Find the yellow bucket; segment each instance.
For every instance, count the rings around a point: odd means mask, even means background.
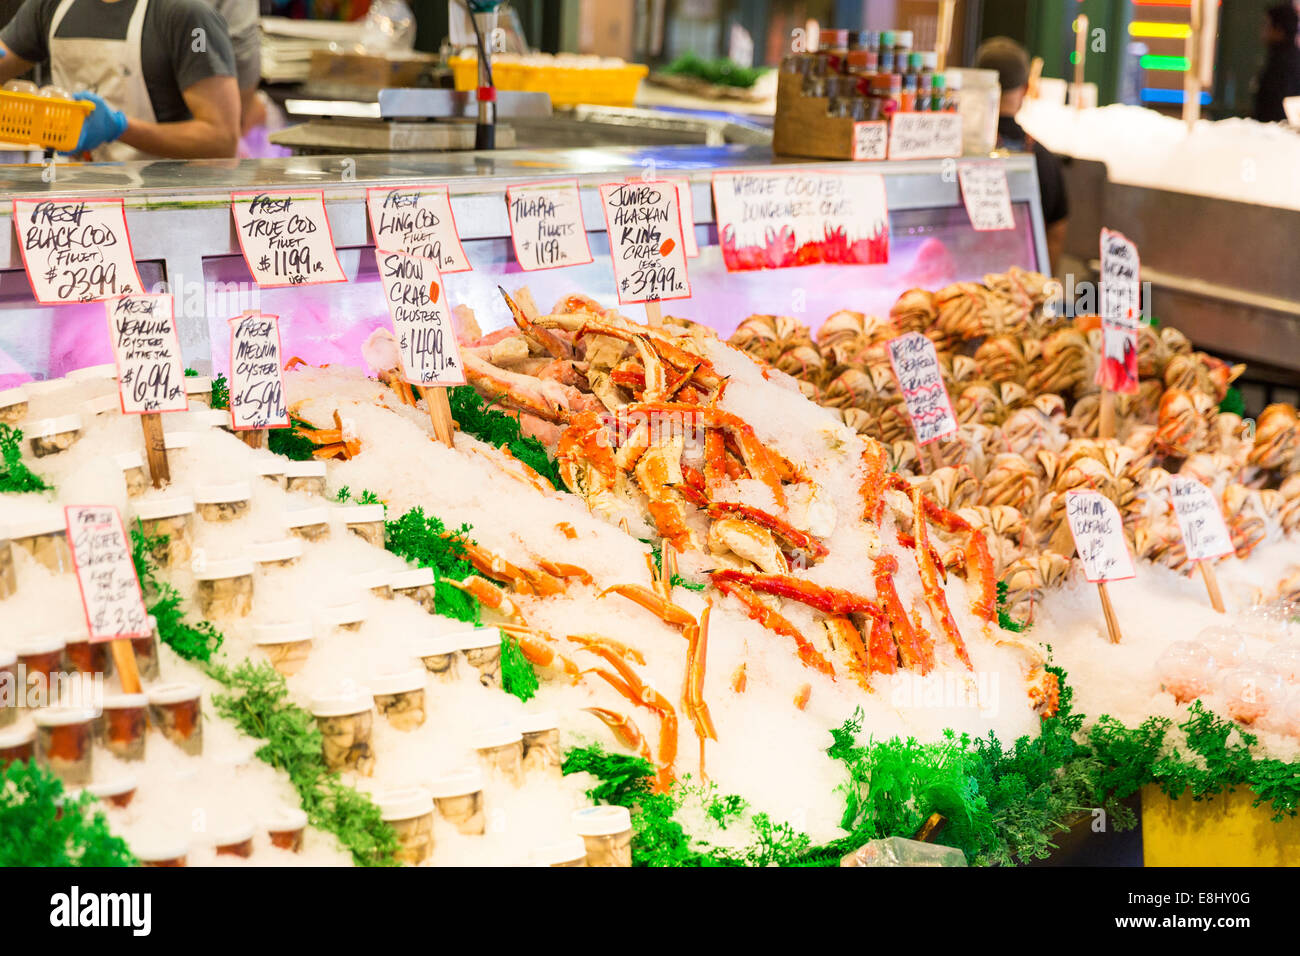
[[[25,146],[35,146],[71,152],[76,147],[85,118],[94,108],[93,102],[47,97],[25,92],[0,91],[0,141]]]
[[[1142,829],[1144,864],[1153,867],[1231,866],[1250,867],[1300,866],[1300,817],[1288,817],[1281,822],[1273,823],[1271,804],[1267,802],[1257,808],[1250,806],[1256,796],[1246,787],[1202,801],[1195,801],[1187,794],[1173,801],[1155,785],[1148,785],[1142,792]]]
[[[570,106],[580,104],[616,106],[633,106],[640,81],[648,74],[648,67],[640,64],[629,64],[613,67],[576,67],[517,62],[507,59],[494,59],[493,64],[494,83],[497,89],[549,93],[553,106]],[[453,57],[449,60],[456,90],[473,90],[477,88],[477,59],[472,57]]]

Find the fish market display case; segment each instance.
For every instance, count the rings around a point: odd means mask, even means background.
[[[471,306],[484,333],[511,323],[496,287],[501,278],[521,271],[513,257],[504,195],[508,184],[554,178],[578,178],[593,263],[523,275],[541,304],[578,292],[613,302],[614,283],[597,186],[617,179],[671,175],[690,179],[699,256],[689,261],[693,297],[665,307],[716,327],[724,337],[749,313],[787,313],[813,326],[843,307],[885,315],[900,293],[912,287],[935,288],[1014,267],[1045,270],[1046,256],[1036,171],[1027,155],[1005,158],[1015,229],[977,233],[969,223],[952,161],[845,163],[783,162],[763,146],[605,148],[402,156],[308,157],[255,161],[177,161],[57,167],[55,182],[44,182],[39,167],[9,167],[0,178],[0,214],[11,217],[13,197],[122,197],[134,252],[147,291],[165,282],[173,294],[186,363],[203,373],[227,370],[228,319],[251,307],[280,315],[285,352],[313,363],[360,364],[359,346],[374,328],[389,322],[379,285],[365,200],[368,186],[448,184],[455,221],[473,271],[445,276],[450,302]],[[789,270],[727,273],[712,214],[711,175],[721,169],[797,167],[880,173],[884,180],[889,216],[889,263],[875,266],[818,265]],[[258,290],[243,259],[230,213],[230,192],[262,188],[321,189],[347,284]],[[0,243],[0,388],[112,360],[101,304],[39,306],[32,297],[13,228],[4,229]]]

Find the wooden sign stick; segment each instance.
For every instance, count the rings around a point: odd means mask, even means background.
[[[1226,613],[1217,579],[1208,560],[1199,560],[1197,564],[1213,608],[1217,612],[1221,614]]]
[[[421,393],[425,399],[435,435],[440,442],[450,448],[454,446],[454,424],[445,387],[432,386],[420,388]]]
[[[937,56],[937,70],[941,71],[947,68],[947,59],[951,42],[951,38],[956,4],[956,0],[940,0],[937,24],[935,49]]]
[[[133,694],[141,692],[142,686],[131,640],[124,638],[120,638],[110,641],[111,652],[121,684],[123,693]]]
[[[144,413],[140,417],[152,482],[155,488],[161,488],[170,481],[170,473],[161,418],[158,413]]]
[[[239,437],[251,448],[261,448],[265,447],[265,431],[262,429],[248,429],[238,431]]]
[[[1099,430],[1099,437],[1103,439],[1114,438],[1116,434],[1116,394],[1103,388],[1100,399],[1099,418],[1098,426]]]
[[[661,327],[663,323],[661,305],[659,301],[655,300],[644,303],[649,327]]]
[[[1097,585],[1107,626],[1108,634],[1111,643],[1116,644],[1120,643],[1122,636],[1116,616],[1107,591],[1106,582],[1100,581]]]

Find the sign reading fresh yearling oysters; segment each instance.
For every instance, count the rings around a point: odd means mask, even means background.
[[[372,188],[367,190],[368,211],[376,248],[409,253],[433,260],[442,274],[470,271],[471,267],[460,242],[450,203],[448,186]]]
[[[75,566],[91,642],[97,642],[147,636],[151,633],[139,583],[131,557],[131,548],[126,536],[119,513],[114,506],[66,506],[67,538]]]
[[[562,181],[512,185],[506,188],[508,215],[516,260],[524,271],[530,271],[591,263],[593,259],[587,239],[577,179]]]
[[[609,183],[600,187],[620,305],[688,298],[690,293],[677,187],[666,181],[634,181],[624,183]]]
[[[1089,490],[1067,491],[1066,502],[1067,518],[1078,556],[1083,564],[1087,580],[1093,584],[1133,578],[1135,574],[1132,558],[1123,534],[1121,517],[1114,503],[1098,492]]]
[[[442,279],[433,261],[405,253],[376,251],[376,258],[397,338],[405,379],[409,384],[423,386],[451,386],[465,383],[454,325],[450,317],[442,287]]]
[[[1215,558],[1234,553],[1230,534],[1218,503],[1210,489],[1195,479],[1181,475],[1172,475],[1170,479],[1169,492],[1189,560],[1195,561]]]
[[[285,398],[278,316],[251,312],[229,320],[231,332],[231,378],[229,388],[232,427],[236,430],[260,429],[286,427],[290,424]]]
[[[917,445],[922,446],[957,431],[958,425],[943,379],[942,372],[933,343],[919,332],[909,332],[888,342],[889,354],[916,436]]]
[[[346,278],[336,254],[322,193],[279,192],[248,192],[232,194],[232,209],[243,254],[254,279],[260,287],[270,288],[294,285],[344,282]]]
[[[121,407],[124,414],[140,414],[188,410],[188,401],[184,383],[184,367],[173,315],[173,300],[170,294],[144,294],[123,296],[105,301],[107,320],[118,373]]]
[[[68,199],[52,200],[14,199],[13,218],[24,265],[35,299],[42,305],[90,301],[137,292],[144,288],[135,264],[122,199]]]

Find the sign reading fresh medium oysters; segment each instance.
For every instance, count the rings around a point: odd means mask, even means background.
[[[243,430],[288,427],[290,423],[285,397],[278,316],[253,311],[228,320],[231,332],[231,348],[229,397],[233,430]]]

